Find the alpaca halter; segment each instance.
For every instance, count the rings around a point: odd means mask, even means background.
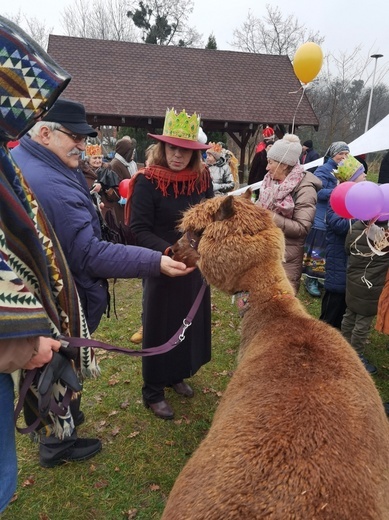
[[[292,298],[295,298],[295,296],[289,292],[287,291],[283,291],[279,290],[276,294],[272,296],[272,299]]]
[[[236,303],[240,317],[243,317],[250,307],[250,303],[249,299],[250,293],[247,291],[241,291],[236,293],[232,297],[232,303]],[[277,299],[292,298],[296,297],[288,291],[284,291],[278,290],[276,294],[275,294],[268,300],[262,302],[262,304],[267,303],[273,300]]]
[[[235,303],[238,309],[238,311],[241,318],[249,308],[250,307],[249,302],[249,292],[247,291],[236,292],[232,297],[232,303]]]

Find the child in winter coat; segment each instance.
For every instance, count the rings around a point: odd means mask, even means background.
[[[351,232],[346,239],[346,249],[349,255],[346,279],[346,303],[347,307],[341,325],[341,332],[357,352],[367,371],[372,374],[376,372],[376,367],[368,362],[364,355],[365,346],[372,322],[377,313],[378,301],[384,285],[389,263],[389,258],[387,254],[379,255],[374,252],[370,244],[374,245],[378,249],[378,243],[387,226],[387,222],[377,222],[369,227],[366,222],[358,220],[353,224]]]
[[[212,148],[206,151],[206,164],[208,165],[212,181],[214,193],[216,195],[223,195],[234,189],[235,183],[231,169],[226,160],[220,152]]]
[[[348,255],[345,249],[345,243],[346,237],[356,219],[351,220],[337,215],[333,210],[328,200],[324,221],[326,228],[325,236],[326,240],[325,249],[325,275],[324,286],[325,290],[322,302],[320,319],[340,330],[342,321],[346,308],[345,296],[346,290],[346,274]],[[356,182],[361,182],[366,180],[364,168],[353,156],[349,155],[332,173],[338,184],[349,181]]]

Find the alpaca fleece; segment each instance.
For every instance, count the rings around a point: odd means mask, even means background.
[[[198,266],[208,283],[230,294],[241,291],[249,291],[249,306],[243,317],[242,335],[238,365],[215,414],[210,430],[178,477],[168,499],[162,520],[380,520],[389,519],[389,424],[377,389],[353,349],[335,329],[311,317],[296,298],[282,267],[284,244],[283,234],[273,223],[270,212],[255,205],[245,198],[228,196],[209,200],[190,209],[184,214],[181,224],[181,232],[198,235]],[[184,248],[185,234],[179,249]]]

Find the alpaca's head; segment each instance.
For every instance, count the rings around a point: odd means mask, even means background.
[[[247,197],[225,196],[207,200],[191,208],[185,212],[179,227],[184,236],[193,240],[193,236],[198,236],[197,252],[198,256],[197,264],[207,282],[228,293],[232,293],[242,290],[241,282],[243,275],[258,266],[265,276],[270,270],[274,272],[275,266],[280,266],[284,251],[284,242],[283,233],[274,225],[271,212],[254,204]]]

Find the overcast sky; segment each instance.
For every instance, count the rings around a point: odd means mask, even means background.
[[[363,60],[372,54],[379,53],[385,55],[377,63],[377,78],[381,67],[388,68],[389,60],[389,2],[385,0],[370,0],[366,3],[342,0],[224,0],[195,0],[190,22],[202,36],[205,44],[209,35],[214,33],[219,50],[235,50],[229,44],[233,39],[234,28],[239,28],[245,20],[250,9],[256,17],[264,16],[266,4],[279,7],[284,16],[293,15],[308,28],[314,31],[318,30],[325,39],[322,49],[325,54],[329,52],[337,54],[342,51],[351,53],[358,45],[362,45],[361,56]],[[3,7],[3,12],[16,14],[19,10],[29,16],[40,17],[48,27],[54,27],[54,34],[63,34],[61,30],[60,14],[66,6],[71,6],[74,0],[13,0]],[[374,67],[374,60],[371,60],[371,73]],[[384,81],[389,84],[389,77],[384,77]]]

